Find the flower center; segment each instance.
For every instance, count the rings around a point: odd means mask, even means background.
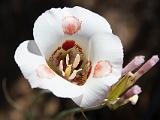
[[[83,52],[81,47],[72,40],[66,40],[64,43],[55,50],[47,62],[50,67],[59,75],[72,83],[79,85],[83,85],[86,81],[89,76],[89,75],[91,71],[91,62],[88,60]]]

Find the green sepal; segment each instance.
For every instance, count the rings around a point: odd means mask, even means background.
[[[130,87],[135,83],[135,75],[130,72],[124,76],[116,83],[112,86],[110,90],[106,99],[109,101],[107,102],[111,102],[114,101],[121,95]]]

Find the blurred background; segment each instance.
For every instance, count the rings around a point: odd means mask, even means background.
[[[58,98],[53,95],[49,93],[44,94],[37,98],[35,97],[42,92],[38,89],[32,90],[29,85],[27,81],[23,77],[19,69],[14,60],[14,53],[18,45],[25,40],[33,39],[32,29],[33,29],[34,22],[40,14],[53,7],[62,7],[62,8],[66,6],[70,7],[78,5],[84,7],[97,13],[101,15],[106,18],[111,25],[114,34],[118,35],[122,41],[124,48],[125,55],[124,60],[124,66],[136,55],[145,55],[148,60],[152,55],[160,53],[160,1],[156,0],[1,0],[0,3],[0,87],[0,120],[52,120],[60,111],[77,106],[69,99],[64,99]],[[119,119],[136,120],[160,120],[160,63],[159,63],[140,79],[137,84],[138,84],[142,87],[143,93],[141,93],[137,105],[133,106],[129,104],[122,107],[115,111],[111,111],[107,108],[102,109],[94,111],[86,112],[86,116],[87,116],[89,120],[115,120]],[[65,120],[85,120],[81,114],[76,114],[75,117],[71,116],[63,118]],[[9,95],[14,101],[11,105],[7,100],[7,99],[2,88],[2,80],[3,82],[3,88],[7,91]],[[36,98],[36,102],[34,102],[35,98]]]

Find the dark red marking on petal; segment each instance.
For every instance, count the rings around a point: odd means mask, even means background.
[[[75,46],[82,55],[82,52],[83,54],[82,49],[79,45],[75,44]]]
[[[87,77],[89,77],[90,74],[92,70],[92,66],[90,66],[90,69],[89,69]]]
[[[74,47],[75,45],[75,41],[71,40],[67,40],[63,43],[62,48],[66,51],[69,49]]]

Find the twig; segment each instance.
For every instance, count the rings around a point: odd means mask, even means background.
[[[12,107],[21,112],[23,111],[22,107],[21,107],[12,99],[8,93],[6,85],[6,81],[8,80],[4,79],[2,81],[2,89],[4,93],[4,95],[7,101]]]
[[[83,110],[83,108],[81,108],[81,112],[83,116],[85,119],[85,120],[89,120],[88,119],[85,114]]]
[[[60,120],[66,116],[72,113],[78,113],[82,112],[82,108],[78,107],[79,108],[74,108],[67,110],[62,111],[61,113],[56,116],[53,120]],[[93,110],[97,110],[102,108],[106,106],[104,103],[103,105],[99,105],[91,108],[83,108],[83,112],[92,111]]]

